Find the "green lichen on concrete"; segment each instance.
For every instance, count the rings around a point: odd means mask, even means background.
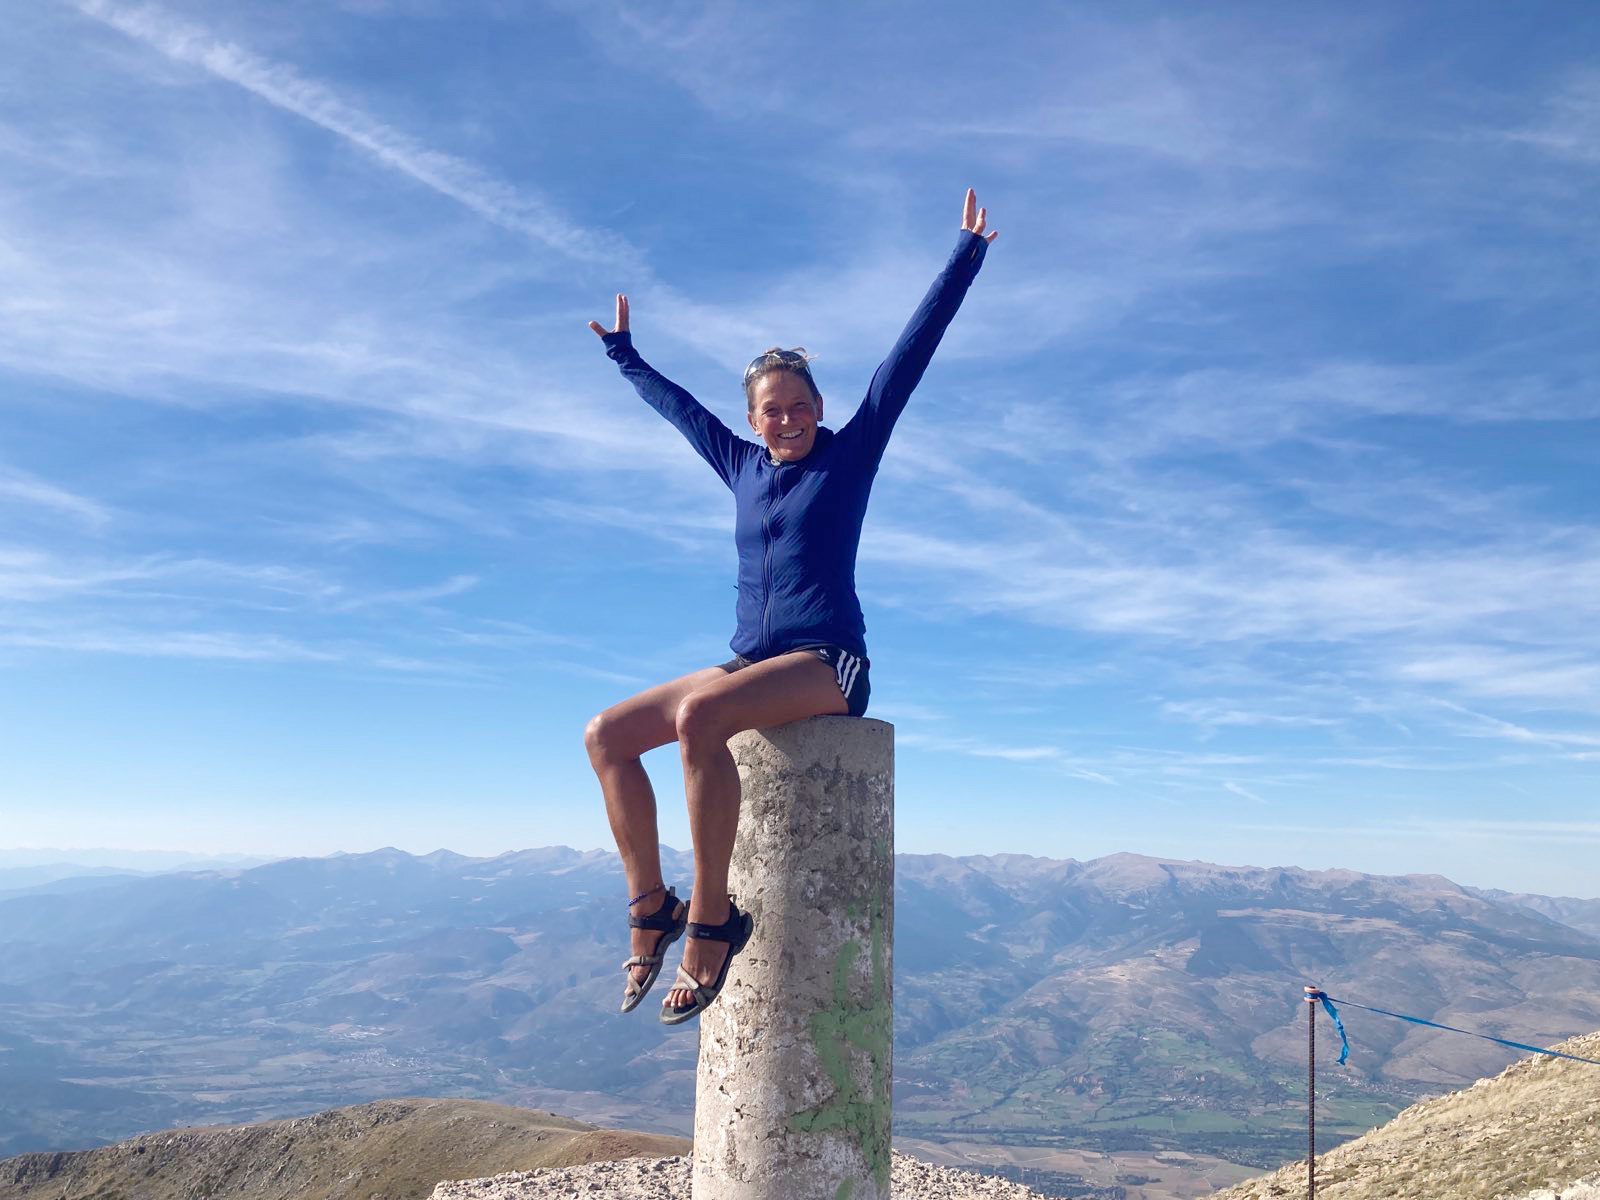
[[[849,1200],[853,1190],[853,1181],[849,1179],[842,1180],[835,1194],[834,1200]]]
[[[832,1094],[816,1107],[789,1118],[791,1130],[811,1133],[836,1129],[860,1146],[881,1195],[888,1195],[890,1171],[888,1066],[892,1048],[892,1018],[886,937],[888,902],[887,889],[879,886],[870,898],[871,985],[865,1004],[852,1002],[849,995],[850,972],[864,949],[859,939],[853,939],[839,948],[832,979],[832,1003],[812,1017],[811,1026],[817,1056],[833,1087]],[[871,1083],[861,1087],[851,1066],[864,1055],[871,1065]],[[845,1180],[835,1200],[849,1196],[850,1180]]]

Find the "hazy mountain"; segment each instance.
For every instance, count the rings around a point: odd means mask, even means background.
[[[0,869],[74,864],[86,868],[109,868],[144,873],[157,873],[182,869],[229,868],[247,868],[273,860],[269,857],[232,853],[215,855],[179,850],[132,850],[109,848],[0,848]]]
[[[170,1129],[94,1150],[65,1154],[28,1154],[0,1161],[0,1197],[4,1200],[60,1200],[64,1197],[160,1198],[223,1195],[239,1200],[426,1200],[440,1180],[572,1165],[637,1155],[668,1156],[687,1152],[687,1139],[605,1130],[550,1114],[467,1100],[401,1099],[330,1111],[296,1119],[242,1126]]]
[[[0,849],[0,897],[54,886],[54,890],[89,890],[111,880],[127,877],[137,877],[183,870],[235,869],[253,867],[273,860],[256,856],[233,855],[201,856],[189,852],[31,849]]]
[[[150,873],[107,867],[88,867],[77,864],[60,863],[41,866],[0,869],[0,898],[8,898],[16,895],[49,891],[91,890],[104,885],[142,876]]]
[[[1514,893],[1493,889],[1469,889],[1470,893],[1500,903],[1509,902],[1532,910],[1568,926],[1596,936],[1600,936],[1600,899],[1583,899],[1568,897],[1550,897],[1524,893]]]
[[[418,857],[391,851],[130,880],[88,891],[61,890],[0,900],[0,1154],[87,1145],[178,1122],[242,1121],[407,1093],[477,1096],[645,1129],[688,1131],[696,1035],[616,1013],[625,947],[620,869],[614,855],[555,848],[476,859],[444,852]],[[1202,1147],[1268,1165],[1296,1152],[1304,1084],[1304,983],[1320,984],[1336,997],[1540,1044],[1600,1025],[1600,940],[1512,900],[1474,893],[1436,877],[1220,867],[1119,855],[1086,863],[1025,857],[897,859],[896,1121],[904,1135],[1120,1146]],[[1350,1010],[1351,1064],[1320,1079],[1328,1137],[1370,1128],[1416,1097],[1500,1069],[1512,1051]],[[668,878],[689,878],[687,856],[667,852]]]

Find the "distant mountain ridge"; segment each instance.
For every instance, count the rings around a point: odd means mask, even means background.
[[[235,855],[201,855],[184,852],[91,850],[17,849],[0,849],[0,898],[64,880],[76,880],[78,888],[86,890],[107,879],[145,876],[182,870],[239,869],[261,865],[272,860],[257,856]]]
[[[1466,888],[1469,893],[1497,903],[1511,903],[1532,910],[1560,923],[1595,936],[1600,936],[1600,899],[1582,899],[1570,897],[1551,897],[1526,893],[1515,893],[1494,889]]]
[[[614,1016],[625,950],[620,867],[614,855],[550,847],[487,858],[391,851],[136,879],[79,893],[68,886],[0,900],[0,1067],[22,1086],[0,1090],[0,1153],[88,1144],[179,1121],[243,1121],[397,1094],[474,1095],[636,1128],[686,1131],[693,1089],[694,1033]],[[896,1126],[903,1135],[1121,1147],[1201,1147],[1267,1166],[1296,1152],[1305,1055],[1301,986],[1310,982],[1351,1000],[1540,1044],[1600,1025],[1600,938],[1537,911],[1535,898],[1479,894],[1438,877],[1227,867],[1118,854],[1094,861],[905,855],[896,858]],[[1512,1052],[1366,1014],[1349,1013],[1352,1063],[1321,1080],[1329,1139],[1374,1126],[1420,1095],[1499,1070]],[[666,852],[668,878],[689,879],[688,855]]]
[[[188,850],[134,850],[100,847],[0,847],[0,870],[15,868],[67,863],[92,868],[111,868],[153,873],[181,869],[189,866],[244,867],[259,865],[279,857],[239,853],[213,853]]]

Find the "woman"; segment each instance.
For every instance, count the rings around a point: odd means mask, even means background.
[[[675,987],[665,997],[661,1020],[671,1025],[690,1019],[721,992],[730,963],[749,938],[753,923],[726,892],[740,804],[740,781],[726,741],[737,732],[828,714],[863,715],[869,691],[863,617],[854,589],[854,564],[870,488],[890,433],[996,236],[969,188],[958,247],[875,376],[857,413],[836,433],[822,426],[823,404],[803,352],[771,349],[751,362],[744,375],[748,420],[761,445],[737,437],[691,395],[650,368],[632,347],[627,298],[618,294],[614,329],[588,323],[642,398],[678,429],[735,494],[739,574],[734,659],[651,688],[599,714],[587,725],[586,742],[627,876],[632,944],[622,1012],[632,1011],[654,983],[670,943],[689,933]],[[662,880],[654,793],[639,759],[646,751],[676,740],[680,746],[695,862],[695,880],[687,905]]]

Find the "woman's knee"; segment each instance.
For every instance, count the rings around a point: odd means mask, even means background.
[[[675,715],[675,727],[679,743],[686,748],[692,748],[708,741],[725,742],[730,734],[722,730],[723,722],[717,702],[702,692],[692,692],[679,703]]]
[[[593,716],[585,727],[584,742],[592,764],[597,767],[624,761],[629,756],[620,752],[616,742],[615,723],[609,710]]]

